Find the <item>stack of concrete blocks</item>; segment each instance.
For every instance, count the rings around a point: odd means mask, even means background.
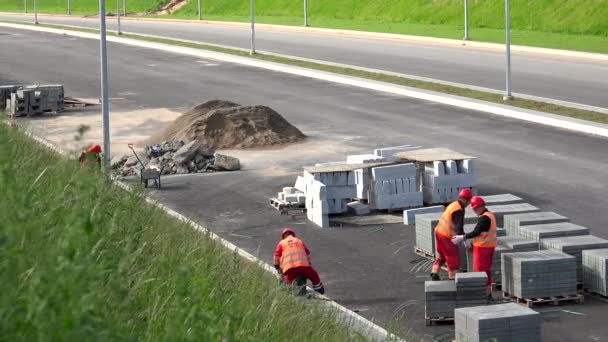
[[[520,226],[518,232],[521,237],[537,241],[550,238],[554,238],[571,236],[590,235],[590,229],[585,227],[568,222],[560,222],[562,223],[545,224],[524,226]]]
[[[354,170],[354,174],[356,187],[356,198],[360,200],[368,200],[368,197],[371,186],[371,168],[363,168]]]
[[[526,308],[514,303],[508,303],[496,305],[462,308],[455,309],[455,342],[487,342],[491,341],[500,342],[541,342],[541,318],[539,313],[529,308]]]
[[[583,272],[583,281],[585,289],[603,296],[608,296],[608,249],[594,249],[592,250],[585,250],[582,252]]]
[[[444,161],[437,161],[424,163],[424,172],[421,176],[422,188],[424,203],[429,204],[437,204],[450,202],[456,200],[461,189],[466,188],[471,189],[474,194],[477,194],[477,189],[478,181],[474,166],[472,159],[457,161],[452,160]]]
[[[442,281],[425,281],[425,318],[454,317],[454,311],[457,306],[457,291],[455,282],[451,280],[446,280]]]
[[[583,250],[588,250],[608,248],[608,240],[603,239],[592,235],[583,235],[581,236],[574,236],[544,239],[540,241],[543,248],[559,251],[574,256],[576,259],[577,273],[577,281],[582,283],[583,279],[582,254]]]
[[[506,230],[508,235],[520,235],[519,230],[519,226],[525,226],[543,224],[549,224],[565,222],[569,222],[568,218],[553,212],[536,212],[532,213],[527,213],[508,215],[504,215],[504,221],[503,226]]]
[[[424,214],[416,215],[415,232],[415,246],[425,252],[433,256],[435,255],[435,229],[441,217],[442,213],[437,212],[437,213]]]
[[[306,196],[304,192],[293,187],[284,187],[282,192],[278,192],[277,198],[289,204],[296,205],[305,205],[306,201]],[[300,179],[301,177],[297,178]]]
[[[386,209],[402,209],[416,207],[421,207],[423,204],[422,197],[422,193],[417,190],[416,169],[416,165],[412,163],[401,164],[386,166],[375,167],[371,169],[371,181],[373,185],[368,192],[368,200],[371,208],[383,210]]]
[[[487,276],[485,272],[469,272],[465,273],[456,273],[455,282],[457,294],[457,298],[456,299],[457,303],[456,307],[458,308],[475,306],[486,305],[486,300],[487,294],[486,292]]]
[[[39,86],[29,86],[25,89],[32,89],[40,93],[40,106],[42,109],[42,111],[49,112],[59,112],[65,110],[64,94],[64,90],[62,85],[43,85]]]
[[[324,228],[329,226],[328,214],[346,213],[348,210],[348,205],[356,195],[356,188],[353,172],[332,172],[314,173],[304,172],[305,203],[307,211],[308,219],[312,221],[319,226]]]
[[[502,291],[521,299],[538,298],[545,298],[557,296],[564,296],[575,295],[577,292],[577,271],[576,258],[568,254],[552,250],[543,250],[542,251],[511,253],[502,254]]]
[[[524,213],[539,212],[540,209],[534,206],[527,203],[518,203],[514,204],[487,205],[487,209],[495,215],[497,226],[503,226],[504,222],[504,215],[510,215]],[[475,213],[472,208],[468,207],[465,211],[465,222],[466,224],[478,222],[478,217]]]
[[[3,110],[11,107],[11,94],[15,92],[16,92],[16,90],[20,88],[20,86],[10,85],[6,85],[4,86],[0,86],[0,110]]]
[[[305,206],[307,210],[307,218],[321,228],[329,228],[329,217],[328,219],[329,210],[327,200],[326,186],[319,181],[320,177],[320,174],[312,174],[306,171],[304,172],[305,202]]]
[[[525,201],[521,198],[517,196],[510,194],[499,194],[497,195],[493,195],[483,196],[484,202],[485,200],[486,205],[490,206],[491,205],[504,205],[520,203],[524,202]]]
[[[8,116],[13,117],[40,115],[45,112],[58,112],[64,110],[65,106],[64,95],[64,90],[62,85],[45,85],[41,86],[35,85],[23,87],[19,86],[3,86],[0,90],[0,100],[4,99],[4,106],[0,108],[4,108],[8,109]]]
[[[437,206],[425,207],[406,210],[403,211],[404,225],[416,225],[416,217],[417,215],[437,213],[442,213],[446,209],[442,204]]]
[[[389,162],[393,162],[399,160],[394,155],[397,153],[418,149],[422,146],[406,145],[400,145],[402,146],[397,146],[375,149],[374,150],[374,155],[380,157],[384,158],[385,161]]]

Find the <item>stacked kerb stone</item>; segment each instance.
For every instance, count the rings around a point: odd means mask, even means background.
[[[592,250],[584,250],[582,254],[584,287],[589,291],[599,294],[603,296],[608,296],[608,249],[594,249]]]
[[[368,196],[369,204],[372,209],[402,209],[415,207],[419,207],[423,205],[422,194],[418,189],[416,175],[416,165],[413,163],[402,164],[387,166],[373,167],[371,170],[371,187],[368,192]]]
[[[415,233],[416,233],[415,239],[416,243],[416,247],[424,251],[425,252],[434,256],[436,248],[435,243],[435,229],[443,213],[432,213],[430,214],[426,214],[416,215]]]
[[[474,168],[474,164],[472,159],[456,161],[452,160],[444,161],[437,161],[424,163],[424,172],[421,176],[423,197],[426,204],[435,204],[451,202],[457,200],[459,192],[464,188],[470,188],[475,195],[477,192],[478,179]]]
[[[448,280],[443,281],[425,281],[425,314],[427,318],[454,317],[454,311],[456,307],[457,295],[456,285],[454,281]]]
[[[535,212],[533,213],[527,213],[508,215],[504,215],[504,222],[503,227],[507,230],[507,235],[519,235],[519,226],[525,226],[543,224],[548,224],[564,222],[569,222],[568,218],[553,212]]]
[[[541,318],[539,313],[514,303],[503,304],[479,307],[459,308],[455,310],[455,336],[457,342],[484,342],[489,341],[512,342],[541,342]]]
[[[564,296],[575,295],[577,290],[576,258],[570,255],[561,252],[550,250],[545,250],[541,251],[513,253],[508,253],[502,254],[502,291],[508,293],[512,296],[522,299],[535,298],[544,298],[558,296]]]
[[[525,213],[539,212],[540,209],[530,204],[526,203],[514,203],[516,204],[492,205],[487,205],[487,209],[495,215],[497,226],[503,226],[504,222],[504,216],[509,215]],[[471,223],[475,223],[478,221],[478,217],[475,213],[472,208],[468,207],[465,211],[465,223],[469,224]]]
[[[608,248],[608,240],[603,239],[592,235],[583,235],[581,236],[575,236],[555,238],[541,240],[541,244],[543,248],[551,249],[572,255],[576,258],[577,274],[577,279],[579,282],[583,282],[582,252],[585,250]]]
[[[486,292],[487,276],[485,272],[469,272],[465,273],[456,273],[455,282],[457,294],[457,308],[466,307],[484,305],[486,304],[487,293]]]

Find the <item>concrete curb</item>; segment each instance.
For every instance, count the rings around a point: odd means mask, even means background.
[[[323,28],[265,24],[260,24],[256,23],[256,29],[272,31],[286,31],[306,33],[312,33],[339,36],[346,36],[358,38],[377,39],[404,41],[432,44],[438,44],[456,46],[496,50],[505,50],[504,44],[490,43],[441,38],[386,33]],[[511,45],[511,53],[526,53],[575,58],[603,61],[608,61],[608,54],[595,53],[536,47],[516,45]],[[169,22],[205,25],[228,26],[249,29],[250,23],[236,22],[199,20],[167,18],[156,18],[130,17],[126,17],[121,17],[121,20],[152,22]],[[39,17],[88,18],[83,16],[71,16],[59,14],[38,14]],[[27,17],[33,14],[0,12],[0,15],[18,15]]]
[[[388,341],[405,341],[394,335],[389,333],[385,329],[354,312],[333,301],[327,301],[326,310],[337,315],[338,323],[345,325],[353,329],[370,340],[375,342]],[[225,247],[231,251],[235,252],[245,259],[253,263],[257,264],[272,275],[277,276],[276,270],[270,265],[259,259],[245,250],[222,238],[208,229],[174,210],[145,195],[146,202],[159,208],[169,215],[187,224],[194,229],[208,235],[210,238],[219,242]],[[68,153],[59,148],[43,138],[37,136],[31,132],[25,131],[24,133],[38,143],[63,156],[68,156]],[[116,185],[122,189],[129,192],[133,190],[131,186],[112,176],[111,180]]]
[[[107,41],[133,46],[158,50],[173,53],[211,59],[300,76],[350,86],[434,102],[457,107],[535,123],[576,132],[608,138],[608,125],[601,124],[557,115],[544,113],[456,96],[386,83],[297,67],[276,63],[262,61],[249,58],[214,52],[165,44],[148,42],[139,40],[112,36],[108,36]],[[90,39],[98,40],[99,36],[97,34],[27,25],[0,23],[0,27],[5,27],[57,34],[67,35]]]

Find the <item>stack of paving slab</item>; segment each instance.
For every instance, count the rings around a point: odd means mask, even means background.
[[[519,214],[505,215],[503,219],[503,226],[506,230],[508,235],[520,235],[519,230],[519,226],[525,226],[543,224],[550,224],[564,222],[569,222],[568,218],[553,212],[535,212],[531,213],[523,213]]]
[[[294,187],[284,187],[282,192],[279,192],[277,196],[278,199],[292,205],[305,205],[306,200],[306,196],[304,191],[299,190]],[[303,178],[299,176],[297,182],[301,180],[303,183]]]
[[[427,214],[416,215],[415,234],[415,246],[420,249],[429,254],[435,256],[435,228],[439,221],[441,217],[442,213],[431,213]]]
[[[583,235],[579,236],[574,236],[564,237],[545,239],[540,241],[542,247],[566,253],[576,258],[577,274],[577,281],[582,282],[583,280],[582,251],[588,250],[608,248],[608,240],[603,239],[592,235]]]
[[[486,291],[487,283],[487,276],[485,272],[469,272],[465,273],[457,273],[455,279],[457,295],[456,302],[457,300],[457,308],[474,306],[485,305],[487,295]]]
[[[538,242],[524,239],[520,237],[498,235],[498,243],[494,251],[493,260],[491,270],[492,278],[492,282],[496,284],[502,284],[502,254],[507,253],[536,251],[540,248]],[[466,264],[468,271],[473,270],[473,258],[472,249],[466,249]],[[464,265],[464,261],[460,263]]]
[[[437,204],[450,202],[456,200],[460,191],[464,188],[470,188],[475,195],[477,192],[478,179],[474,167],[473,159],[470,159],[457,161],[451,160],[424,163],[424,171],[421,177],[421,187],[425,204]]]
[[[445,208],[443,205],[433,206],[404,210],[403,213],[404,225],[412,225],[416,224],[416,218],[418,215],[429,214],[443,213]]]
[[[514,303],[501,304],[488,306],[461,308],[455,309],[455,335],[457,342],[486,342],[490,341],[503,342],[541,342],[541,320],[540,313],[528,308],[526,308]]]
[[[542,251],[511,253],[502,254],[502,291],[520,299],[575,295],[577,292],[577,271],[576,258],[568,254],[552,250],[543,250]]]
[[[550,238],[554,238],[572,236],[589,235],[591,229],[568,222],[561,222],[559,223],[542,224],[536,225],[520,226],[518,232],[521,237],[537,241]]]
[[[496,194],[498,195],[493,195],[483,196],[484,202],[485,200],[486,205],[504,205],[520,203],[524,202],[525,201],[521,198],[512,194]]]
[[[402,209],[415,207],[419,207],[423,205],[422,194],[417,188],[416,171],[416,165],[412,163],[401,164],[375,167],[371,168],[371,181],[373,185],[368,192],[368,200],[371,208],[383,210],[388,209]]]
[[[25,87],[15,86],[5,86],[0,91],[0,99],[4,98],[5,107],[10,117],[14,117],[39,115],[45,112],[58,112],[64,110],[64,90],[62,85],[48,85],[42,86],[34,85]],[[7,88],[10,92],[10,95],[7,91]]]
[[[495,215],[497,226],[503,226],[504,222],[504,216],[509,215],[525,213],[539,212],[540,209],[530,204],[526,203],[517,203],[513,204],[487,205],[487,209]],[[470,207],[465,210],[465,224],[473,223],[477,223],[479,217],[477,216],[473,210]]]
[[[442,281],[425,281],[425,312],[426,318],[450,317],[454,317],[454,310],[456,309],[457,297],[457,291],[455,282],[452,280],[446,280]]]
[[[585,250],[582,252],[583,274],[583,280],[585,289],[603,296],[608,296],[608,249],[594,249],[592,250]]]

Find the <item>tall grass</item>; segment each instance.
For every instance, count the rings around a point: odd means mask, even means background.
[[[129,193],[105,184],[98,171],[83,169],[34,143],[21,133],[0,125],[0,341],[60,340],[65,341],[100,340],[199,341],[340,341],[361,339],[335,323],[332,317],[298,301],[271,276],[256,265],[244,261],[212,239],[169,217],[157,208],[146,203],[140,193]]]
[[[130,12],[148,12],[156,10],[170,0],[126,0],[127,4],[127,10]],[[72,14],[78,14],[93,15],[99,12],[99,0],[70,0],[70,6]],[[67,14],[67,8],[68,0],[37,0],[38,11],[42,13]],[[0,0],[0,11],[23,12],[25,0]],[[117,0],[106,0],[106,8],[108,12],[116,13],[117,4]],[[34,13],[34,0],[27,0],[28,12]],[[120,0],[121,7],[124,0]]]

